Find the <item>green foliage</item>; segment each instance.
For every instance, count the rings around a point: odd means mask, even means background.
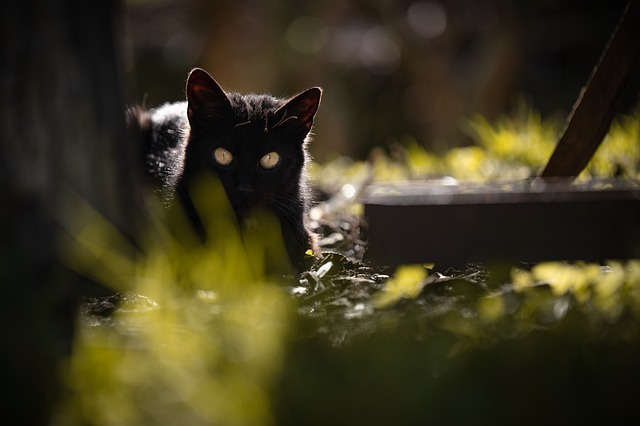
[[[278,396],[287,403],[277,411],[284,424],[364,423],[369,424],[539,424],[550,418],[573,423],[619,422],[630,412],[636,382],[640,377],[635,360],[640,354],[640,261],[609,262],[605,265],[553,262],[514,268],[504,277],[480,265],[469,265],[468,269],[442,271],[421,265],[401,266],[388,277],[356,264],[339,263],[334,255],[330,271],[317,280],[313,274],[327,263],[319,262],[295,294],[299,296],[301,319],[306,319],[306,337],[296,345],[284,372]]]
[[[425,284],[427,275],[426,270],[421,265],[407,265],[399,268],[393,277],[387,281],[384,288],[379,292],[374,294],[371,301],[374,307],[379,308],[383,308],[391,306],[404,299],[415,299],[421,293],[422,289]]]
[[[536,264],[529,268],[513,267],[507,276],[497,282],[488,270],[479,265],[471,265],[467,271],[449,270],[444,273],[437,270],[434,265],[406,265],[398,267],[391,276],[363,273],[361,269],[341,270],[332,261],[333,273],[322,280],[308,280],[317,285],[307,285],[306,291],[297,291],[303,304],[313,308],[314,319],[322,319],[321,333],[326,333],[329,341],[335,341],[337,332],[341,343],[364,335],[379,332],[379,328],[404,328],[402,318],[409,318],[420,323],[420,335],[424,338],[437,330],[453,334],[460,340],[449,349],[479,347],[495,343],[504,338],[503,331],[508,330],[508,338],[525,338],[530,332],[543,329],[559,331],[570,335],[578,330],[586,340],[614,337],[625,341],[638,332],[636,325],[627,321],[640,319],[640,260],[610,261],[603,265],[584,263],[547,262]],[[571,312],[589,319],[586,323],[578,325],[567,321]],[[325,303],[317,305],[319,297]],[[327,283],[318,287],[318,282]],[[606,329],[606,336],[600,333]]]
[[[514,291],[519,292],[525,292],[530,287],[542,283],[549,286],[554,297],[561,297],[570,294],[579,308],[589,312],[591,316],[613,322],[617,321],[626,310],[631,310],[636,317],[640,312],[640,261],[631,261],[624,263],[611,261],[604,266],[593,264],[566,264],[555,262],[541,263],[536,265],[529,271],[514,268],[512,276]]]
[[[282,365],[291,312],[290,301],[272,276],[267,275],[265,251],[254,231],[248,239],[230,219],[230,212],[217,191],[205,191],[199,199],[200,211],[215,219],[207,223],[209,235],[216,236],[204,245],[196,243],[182,217],[168,219],[169,228],[154,220],[141,251],[132,256],[129,246],[118,233],[97,215],[88,213],[82,223],[74,222],[75,243],[70,247],[66,261],[73,268],[121,292],[105,317],[89,302],[78,327],[73,354],[63,372],[70,391],[58,413],[57,424],[131,425],[190,424],[260,425],[273,423],[268,392]],[[264,230],[265,245],[273,246],[274,230]]]
[[[582,174],[581,177],[596,176],[616,176],[634,178],[640,178],[640,105],[631,114],[620,117],[614,121],[608,133],[586,169]]]
[[[544,121],[538,113],[521,106],[518,115],[514,118],[502,118],[494,124],[489,123],[484,117],[476,116],[468,121],[468,133],[483,151],[484,157],[475,171],[476,175],[472,175],[464,178],[476,178],[493,180],[498,179],[520,179],[529,177],[537,173],[546,163],[553,151],[559,128],[554,121]],[[455,153],[452,157],[446,158],[451,170],[464,173],[465,167],[461,167],[459,171],[455,169],[457,163]]]
[[[381,182],[399,180],[441,178],[447,176],[460,180],[487,181],[524,179],[537,175],[549,159],[560,135],[561,127],[555,119],[542,119],[538,113],[522,105],[515,116],[502,118],[493,123],[481,116],[475,116],[466,121],[464,129],[474,142],[472,146],[451,149],[442,156],[429,152],[410,137],[391,147],[387,154],[380,148],[373,150],[368,161],[360,162],[339,158],[322,166],[315,166],[311,175],[313,179],[322,190],[331,193],[346,182],[350,182],[354,175],[367,175],[370,181]],[[615,177],[638,178],[640,174],[640,106],[630,114],[616,117],[607,135],[580,178],[597,177],[604,178]]]

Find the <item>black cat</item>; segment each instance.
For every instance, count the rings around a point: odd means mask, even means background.
[[[267,209],[278,218],[289,258],[296,267],[300,268],[307,248],[314,249],[314,237],[306,224],[306,215],[311,199],[306,180],[305,168],[309,160],[306,146],[323,91],[317,87],[311,88],[289,99],[280,99],[267,95],[225,93],[215,80],[204,70],[196,68],[189,74],[186,87],[187,101],[167,104],[148,111],[134,108],[129,111],[129,121],[139,130],[144,142],[146,169],[162,187],[165,199],[176,193],[201,238],[206,238],[203,222],[195,209],[189,192],[191,184],[202,173],[217,175],[240,224],[250,211],[258,207]]]

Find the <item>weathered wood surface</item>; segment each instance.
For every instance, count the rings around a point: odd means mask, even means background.
[[[632,258],[640,257],[640,182],[605,182],[569,185],[558,183],[536,181],[489,185],[466,184],[454,186],[443,185],[438,182],[404,183],[370,186],[364,195],[365,213],[368,223],[368,247],[365,258],[377,264],[396,265],[394,264],[433,262],[440,265],[460,265],[471,262],[505,262],[559,260],[598,260]]]
[[[640,50],[640,5],[638,1],[631,0],[627,5],[620,21],[604,49],[600,59],[594,68],[586,84],[575,103],[555,150],[540,177],[545,178],[558,177],[575,178],[585,168],[609,129],[615,110],[616,102],[624,88],[633,64]]]

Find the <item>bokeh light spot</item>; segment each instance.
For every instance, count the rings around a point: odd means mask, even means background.
[[[445,9],[440,3],[431,1],[422,1],[411,4],[407,12],[407,22],[412,31],[418,36],[422,38],[429,39],[440,36],[445,30],[447,25],[447,15]]]
[[[293,49],[302,53],[315,53],[319,51],[326,45],[328,38],[328,31],[325,24],[318,18],[311,16],[301,16],[294,20],[287,28],[285,37],[287,42]]]
[[[400,64],[401,50],[392,33],[384,26],[375,26],[366,31],[362,43],[360,54],[362,64],[369,70],[377,74],[389,74],[395,71]]]

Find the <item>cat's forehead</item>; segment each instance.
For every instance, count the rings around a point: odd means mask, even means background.
[[[269,128],[272,123],[274,114],[282,104],[282,100],[269,95],[241,95],[235,94],[229,97],[234,114],[232,126],[235,128],[236,137],[247,140],[253,143],[268,139]]]
[[[282,100],[269,95],[257,95],[253,94],[245,95],[233,94],[230,99],[234,112],[239,119],[244,119],[251,120],[264,118],[264,117],[273,113],[281,106]]]

